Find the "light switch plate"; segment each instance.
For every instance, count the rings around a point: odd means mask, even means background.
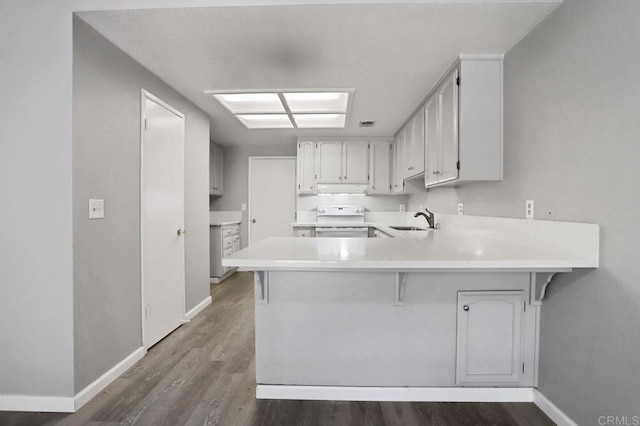
[[[104,199],[89,199],[89,219],[104,219]]]
[[[241,211],[246,211],[247,209],[247,204],[243,203],[241,205]]]

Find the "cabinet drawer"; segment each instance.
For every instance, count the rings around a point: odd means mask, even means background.
[[[233,237],[231,236],[227,237],[224,237],[222,240],[222,249],[225,250],[231,248],[233,244]]]
[[[232,228],[232,234],[237,235],[239,235],[240,231],[240,226],[238,225],[234,225]]]
[[[233,228],[231,227],[223,227],[222,230],[222,236],[225,237],[231,236],[233,232]]]
[[[223,257],[227,257],[233,254],[233,247],[226,249],[223,252]]]

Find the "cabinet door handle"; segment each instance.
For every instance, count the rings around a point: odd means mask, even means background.
[[[463,308],[464,311],[469,311],[469,309],[470,309],[468,305],[464,305]]]

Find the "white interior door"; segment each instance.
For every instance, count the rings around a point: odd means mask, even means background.
[[[184,115],[144,90],[142,96],[141,181],[141,220],[143,327],[143,345],[148,349],[180,325],[185,313],[184,293],[185,289],[184,228],[184,136],[185,132]]]
[[[295,173],[296,157],[249,157],[249,233],[250,245],[267,237],[287,237],[292,236],[291,223],[295,221],[296,198],[296,178]]]

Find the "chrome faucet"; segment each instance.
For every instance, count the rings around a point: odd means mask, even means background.
[[[430,228],[435,228],[435,218],[434,214],[427,209],[425,207],[426,214],[423,212],[419,212],[415,213],[414,217],[423,216],[427,220],[429,229]]]

